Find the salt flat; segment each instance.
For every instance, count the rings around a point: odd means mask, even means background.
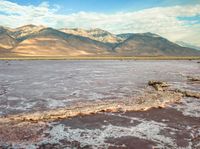
[[[0,115],[3,116],[41,111],[55,110],[59,108],[73,106],[100,101],[102,102],[112,100],[112,101],[125,100],[129,99],[133,100],[147,88],[147,84],[149,80],[160,80],[168,82],[172,88],[185,89],[200,92],[200,83],[192,83],[188,81],[187,76],[198,76],[200,73],[200,65],[195,61],[179,61],[173,60],[169,61],[165,60],[159,61],[140,61],[96,60],[92,61],[82,60],[72,60],[66,61],[47,60],[29,61],[0,61]],[[141,145],[145,148],[150,148],[155,147],[160,148],[164,147],[169,148],[190,148],[199,147],[198,140],[200,130],[198,122],[200,121],[199,99],[185,97],[178,103],[171,104],[163,109],[152,109],[147,111],[133,112],[124,112],[113,113],[107,112],[86,116],[80,116],[69,119],[64,119],[47,122],[38,122],[37,124],[29,122],[15,123],[17,125],[12,125],[13,130],[9,136],[9,129],[12,130],[11,127],[0,124],[0,145],[9,147],[9,144],[15,148],[46,148],[50,147],[59,148],[68,148],[72,147],[79,148],[133,148]],[[20,133],[15,134],[17,129]]]

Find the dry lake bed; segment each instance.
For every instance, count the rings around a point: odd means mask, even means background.
[[[37,149],[84,148],[113,149],[117,148],[122,149],[159,149],[161,148],[200,149],[200,100],[199,98],[180,95],[176,90],[188,91],[198,94],[200,93],[200,80],[190,78],[199,78],[200,74],[200,64],[193,60],[177,60],[136,61],[132,60],[128,61],[110,60],[24,60],[17,61],[0,61],[0,149],[20,149],[18,148]],[[150,80],[166,81],[169,86],[169,91],[156,91],[151,87],[147,85]],[[172,98],[178,98],[174,101]],[[47,112],[51,113],[50,117]]]

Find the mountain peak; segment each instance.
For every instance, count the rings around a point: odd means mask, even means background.
[[[99,28],[92,28],[87,31],[91,31],[104,32],[109,32]]]
[[[73,29],[68,28],[64,28],[59,30],[65,33],[76,35],[83,36],[91,39],[94,40],[106,43],[117,43],[122,40],[119,39],[121,38],[119,38],[115,35],[107,31],[97,28],[87,30],[79,28],[71,28]]]
[[[12,36],[17,39],[17,38],[21,38],[30,34],[36,33],[40,31],[41,29],[45,28],[45,27],[41,25],[42,26],[38,26],[30,24],[29,25],[25,25],[12,30],[12,32],[11,36]]]
[[[26,24],[28,25],[21,26],[15,29],[17,29],[30,28],[38,27],[36,25],[30,24]]]
[[[96,28],[87,30],[89,33],[98,34],[110,35],[114,35],[113,36],[115,35],[105,30],[99,28]]]
[[[29,24],[27,25],[26,25],[19,27],[13,30],[18,31],[25,31],[36,30],[46,28],[46,27],[42,25],[38,25],[37,27],[37,25]]]
[[[144,35],[152,37],[162,37],[157,34],[149,32],[145,32],[147,33],[142,33],[142,35]]]

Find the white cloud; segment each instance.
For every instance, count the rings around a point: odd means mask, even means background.
[[[0,25],[12,27],[23,26],[21,25],[29,24],[44,25],[57,28],[68,27],[94,28],[101,28],[115,33],[136,32],[151,32],[156,33],[165,37],[173,41],[181,40],[187,42],[200,46],[200,25],[196,22],[191,23],[187,21],[179,20],[177,17],[187,16],[188,17],[200,15],[200,5],[171,6],[173,7],[159,7],[132,12],[120,12],[112,14],[107,14],[91,12],[80,12],[66,15],[58,13],[59,6],[51,6],[47,3],[42,3],[37,6],[30,5],[26,6],[19,5],[5,0],[0,0]]]

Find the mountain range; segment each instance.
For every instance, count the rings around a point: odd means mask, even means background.
[[[0,57],[15,56],[200,56],[200,51],[193,48],[185,47],[170,41],[165,38],[153,33],[137,33],[117,34],[117,35],[101,29],[92,29],[88,30],[82,29],[77,28],[73,29],[68,28],[56,29],[43,26],[30,25],[27,25],[14,29],[1,26],[0,29]]]

